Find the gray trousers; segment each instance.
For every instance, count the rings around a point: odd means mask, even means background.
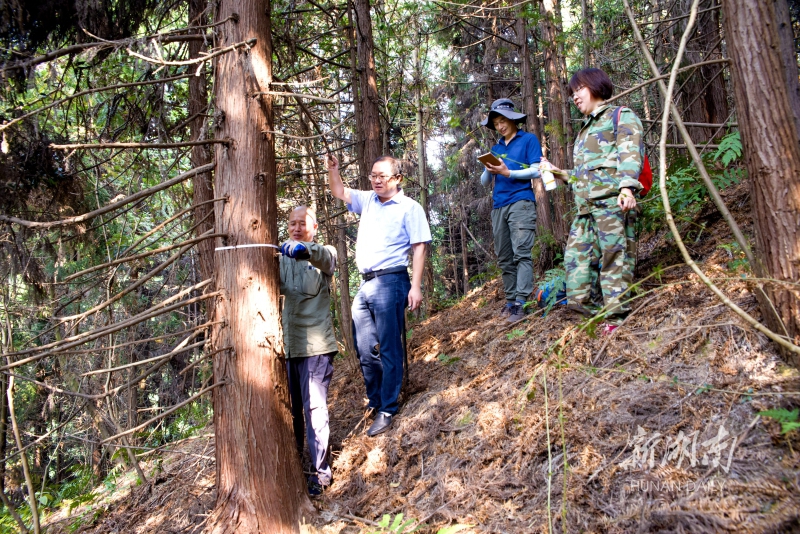
[[[298,451],[302,453],[304,441],[304,432],[307,437],[309,454],[316,473],[311,479],[322,485],[329,485],[332,480],[331,470],[327,457],[329,437],[329,420],[327,404],[327,392],[333,373],[333,358],[335,353],[324,355],[287,359],[287,367],[293,425]]]
[[[535,202],[528,200],[522,200],[509,205],[493,209],[491,214],[495,252],[498,258],[498,264],[502,272],[503,285],[506,301],[511,302],[518,301],[523,303],[530,300],[533,289],[533,274],[532,249],[534,244],[537,216]]]

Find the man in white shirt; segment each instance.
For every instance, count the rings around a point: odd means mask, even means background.
[[[369,178],[373,188],[372,192],[355,190],[344,187],[339,171],[339,162],[332,154],[327,161],[331,193],[346,203],[350,211],[361,215],[356,248],[356,263],[364,281],[352,305],[354,337],[370,407],[378,413],[367,433],[371,437],[388,430],[398,409],[398,398],[403,379],[403,334],[405,327],[405,308],[417,309],[422,301],[421,283],[423,274],[426,243],[431,241],[430,229],[422,207],[414,200],[405,196],[400,186],[402,178],[398,161],[385,155],[374,162]],[[413,278],[409,279],[407,268],[409,250],[413,256],[412,264]]]

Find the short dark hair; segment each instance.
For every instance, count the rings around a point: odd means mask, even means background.
[[[613,93],[613,85],[609,77],[603,70],[596,68],[587,68],[575,72],[569,82],[568,86],[570,95],[577,91],[582,87],[587,87],[593,97],[605,100],[611,97]]]
[[[401,162],[397,159],[390,156],[385,155],[379,157],[373,162],[373,166],[378,163],[383,162],[389,162],[391,165],[391,171],[393,175],[402,175],[402,169]]]

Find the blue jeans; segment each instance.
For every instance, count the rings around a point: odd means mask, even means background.
[[[355,346],[358,354],[370,407],[389,414],[395,414],[398,409],[398,399],[403,379],[405,310],[411,285],[407,272],[402,272],[376,277],[363,283],[352,304],[352,316]]]
[[[327,456],[329,439],[329,420],[327,404],[327,392],[333,373],[333,358],[335,353],[322,355],[287,359],[286,363],[288,375],[293,425],[298,451],[302,455],[304,432],[307,438],[309,452],[316,474],[312,476],[312,480],[322,485],[329,485],[332,481],[332,475]]]

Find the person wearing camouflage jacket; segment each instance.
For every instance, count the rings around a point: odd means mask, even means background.
[[[638,180],[643,166],[643,126],[634,112],[626,108],[620,108],[616,134],[613,116],[618,107],[604,103],[611,96],[613,87],[607,75],[599,69],[585,69],[576,73],[570,81],[574,103],[586,116],[574,146],[574,169],[565,172],[574,191],[577,213],[570,230],[565,256],[566,282],[569,308],[591,317],[604,308],[606,321],[601,330],[609,334],[629,313],[629,289],[632,285],[636,251],[635,235],[633,225],[636,212],[635,193],[642,187]]]

